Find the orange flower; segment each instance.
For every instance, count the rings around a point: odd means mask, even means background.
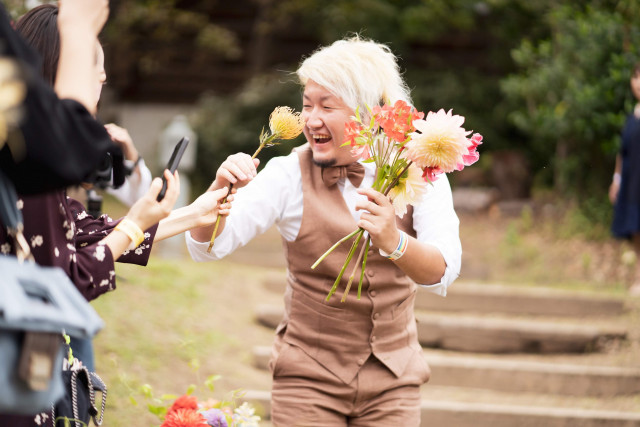
[[[175,400],[168,412],[168,414],[181,409],[186,409],[194,411],[198,409],[198,404],[196,396],[184,395]]]
[[[170,411],[167,415],[161,427],[209,427],[204,417],[200,413],[195,410],[183,408],[181,408],[174,411]]]
[[[407,133],[414,131],[413,120],[424,118],[424,113],[418,112],[404,101],[398,100],[392,107],[386,103],[383,107],[375,106],[372,111],[377,125],[381,127],[389,138],[402,144],[407,138]]]

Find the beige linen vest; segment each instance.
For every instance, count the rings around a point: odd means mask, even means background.
[[[348,267],[337,291],[327,303],[326,297],[340,270],[351,245],[351,241],[343,244],[335,250],[314,270],[309,267],[337,241],[357,228],[337,185],[328,188],[321,179],[321,168],[313,164],[311,149],[306,145],[296,149],[300,163],[304,205],[300,231],[295,241],[284,243],[288,268],[288,282],[285,297],[285,316],[278,329],[285,341],[298,347],[346,383],[350,383],[371,353],[397,376],[402,375],[410,358],[420,350],[413,307],[415,298],[416,286],[393,262],[379,255],[377,247],[369,250],[361,297],[357,300],[357,281],[361,270],[356,271],[356,279],[345,303],[340,302],[352,267]],[[413,237],[411,209],[397,225]]]

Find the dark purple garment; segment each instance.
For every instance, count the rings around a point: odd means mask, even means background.
[[[119,220],[114,221],[106,215],[96,218],[89,216],[81,203],[66,196],[65,191],[55,191],[49,193],[33,196],[20,196],[18,204],[24,218],[24,235],[29,244],[36,263],[46,266],[56,266],[62,268],[83,296],[89,301],[116,288],[116,280],[113,256],[108,246],[98,243],[115,228]],[[136,249],[123,253],[117,261],[141,265],[147,265],[157,225],[145,231],[145,239]],[[25,427],[52,426],[49,413],[29,415],[18,415],[0,414],[0,426]],[[4,227],[0,227],[0,254],[10,254],[15,252],[13,240],[8,237]]]
[[[105,214],[96,219],[89,216],[81,203],[66,196],[65,191],[55,191],[46,194],[31,196],[21,196],[18,203],[24,218],[24,234],[30,246],[36,262],[44,266],[56,266],[62,268],[83,296],[90,301],[104,293],[115,289],[116,282],[113,256],[108,246],[98,243],[114,229],[120,220],[114,221]],[[145,240],[136,249],[125,252],[117,261],[122,262],[143,265],[147,264],[156,230],[157,225],[145,231]],[[8,237],[3,227],[0,231],[0,254],[13,254],[15,250],[12,239]]]
[[[620,188],[614,209],[614,217],[612,225],[612,232],[614,236],[621,238],[631,238],[631,236],[640,232],[640,119],[631,114],[627,119],[622,134],[622,143],[620,154],[622,160],[621,183]]]

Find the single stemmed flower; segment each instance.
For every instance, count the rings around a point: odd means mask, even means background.
[[[283,106],[279,106],[274,109],[269,118],[269,128],[270,132],[265,132],[265,129],[263,128],[260,135],[258,148],[252,156],[252,159],[256,158],[263,148],[276,145],[283,140],[290,140],[296,138],[302,131],[304,127],[304,121],[300,114],[289,107]],[[221,216],[218,215],[207,252],[211,253],[219,226]],[[231,194],[231,190],[233,186],[232,182],[229,186],[229,194]],[[227,202],[227,196],[222,202],[222,204]]]
[[[476,162],[480,158],[476,147],[482,143],[482,136],[477,133],[468,138],[470,132],[463,129],[464,117],[440,110],[436,113],[430,111],[425,119],[423,113],[416,110],[403,101],[398,101],[392,106],[388,104],[368,109],[370,120],[364,123],[357,109],[354,120],[345,125],[345,144],[352,146],[352,154],[366,162],[375,162],[377,169],[376,176],[372,188],[390,197],[396,214],[401,218],[407,211],[407,206],[418,203],[426,192],[427,186],[437,179],[439,174],[460,170]],[[365,229],[359,228],[336,243],[311,266],[312,270],[318,265],[339,245],[353,238],[352,245],[340,272],[326,298],[327,302],[335,292],[365,233]],[[361,264],[357,298],[360,299],[368,251],[372,239],[367,235],[350,275],[341,301],[345,302],[355,277],[357,269]]]

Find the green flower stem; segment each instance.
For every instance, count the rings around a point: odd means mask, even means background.
[[[347,240],[348,240],[353,237],[360,232],[363,232],[364,230],[360,228],[359,228],[355,230],[355,231],[344,237],[337,242],[318,259],[311,267],[311,269],[315,269],[327,256],[341,244]]]
[[[383,193],[386,197],[390,191],[398,182],[400,178],[408,169],[411,166],[412,162],[409,162],[405,168],[403,169],[401,173],[396,176],[396,177],[389,185]]]
[[[366,241],[364,255],[363,259],[362,264],[360,279],[358,288],[357,299],[359,300],[361,296],[362,283],[363,283],[365,269],[368,255],[368,251],[370,247],[371,242],[371,238],[369,235]]]
[[[357,230],[358,235],[354,241],[346,259],[341,270],[332,287],[329,293],[326,298],[327,302],[336,291],[342,277],[344,273],[354,254],[360,240],[361,240],[364,230],[361,229]]]
[[[363,245],[363,246],[354,265],[353,269],[346,287],[342,297],[341,302],[345,302],[351,287],[353,281],[355,277],[355,273],[358,267],[363,259],[364,253],[365,255],[368,248],[368,238],[367,240],[367,244]],[[364,268],[362,268],[360,277],[358,297],[359,300],[360,290],[363,278],[362,275],[364,272]]]
[[[262,149],[269,144],[270,144],[277,138],[278,134],[270,135],[266,138],[263,131],[260,139],[260,143],[258,148],[252,156],[251,158],[255,159]],[[210,253],[214,245],[215,240],[221,219],[219,214],[216,219],[214,230],[206,253]],[[227,203],[228,195],[230,194],[233,187],[233,183],[230,183],[228,187],[228,194],[223,200],[221,204]]]

